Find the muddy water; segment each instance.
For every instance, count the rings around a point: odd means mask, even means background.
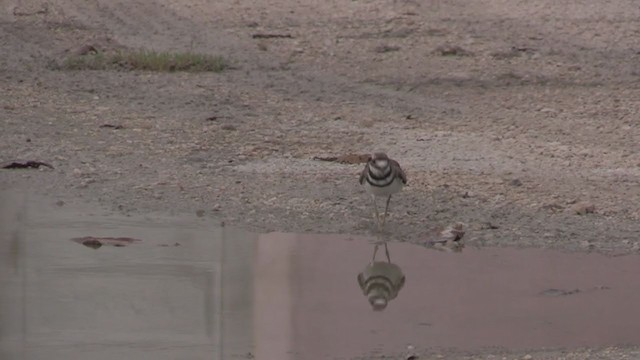
[[[447,348],[476,351],[489,347],[519,349],[639,344],[640,260],[639,256],[607,257],[594,254],[569,254],[542,250],[466,249],[460,253],[439,252],[408,244],[393,243],[376,248],[369,238],[284,234],[257,235],[215,226],[197,215],[123,217],[74,204],[54,205],[54,201],[0,193],[0,359],[225,359],[238,358],[277,359],[333,359],[375,354],[398,354],[412,344],[416,349]],[[85,246],[78,240],[88,237],[92,240],[108,238],[103,246]],[[136,239],[115,247],[113,239]]]

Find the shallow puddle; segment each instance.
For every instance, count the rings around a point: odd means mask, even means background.
[[[372,263],[376,246],[367,238],[269,233],[258,235],[213,226],[195,214],[181,217],[132,217],[116,216],[73,205],[55,206],[54,202],[0,193],[0,359],[239,359],[328,359],[402,353],[410,344],[417,349],[450,348],[473,351],[491,347],[520,349],[640,344],[640,323],[638,319],[640,258],[636,256],[607,257],[595,254],[572,254],[541,250],[481,249],[466,248],[460,253],[441,252],[409,244],[393,243],[379,246]],[[137,239],[122,246],[88,246],[76,240],[88,237],[92,240]]]

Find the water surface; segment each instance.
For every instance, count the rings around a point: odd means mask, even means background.
[[[241,358],[274,359],[335,359],[378,354],[398,354],[412,344],[416,349],[453,348],[475,352],[492,346],[516,350],[522,349],[640,344],[640,323],[638,319],[640,258],[636,256],[607,257],[595,254],[573,254],[543,250],[481,249],[466,248],[460,253],[441,252],[403,243],[388,243],[388,259],[381,245],[372,264],[375,246],[369,238],[272,233],[259,235],[218,226],[193,214],[169,217],[156,215],[125,217],[76,204],[54,205],[55,201],[0,192],[0,359],[224,359]],[[371,275],[371,265],[386,267],[390,261],[405,279],[383,311],[374,311],[358,280]],[[80,237],[136,239],[121,246],[83,246]]]

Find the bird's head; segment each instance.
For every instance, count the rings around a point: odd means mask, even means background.
[[[387,153],[380,152],[376,152],[370,156],[369,163],[377,168],[382,169],[386,168],[388,166],[389,162],[389,157],[385,154]]]

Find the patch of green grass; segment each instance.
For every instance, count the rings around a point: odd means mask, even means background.
[[[148,50],[135,50],[133,51],[119,51],[111,53],[105,53],[101,52],[83,55],[73,55],[63,60],[56,68],[63,70],[110,70],[172,72],[182,71],[189,72],[221,72],[228,66],[222,57],[189,52],[182,53],[164,52],[160,52]]]

